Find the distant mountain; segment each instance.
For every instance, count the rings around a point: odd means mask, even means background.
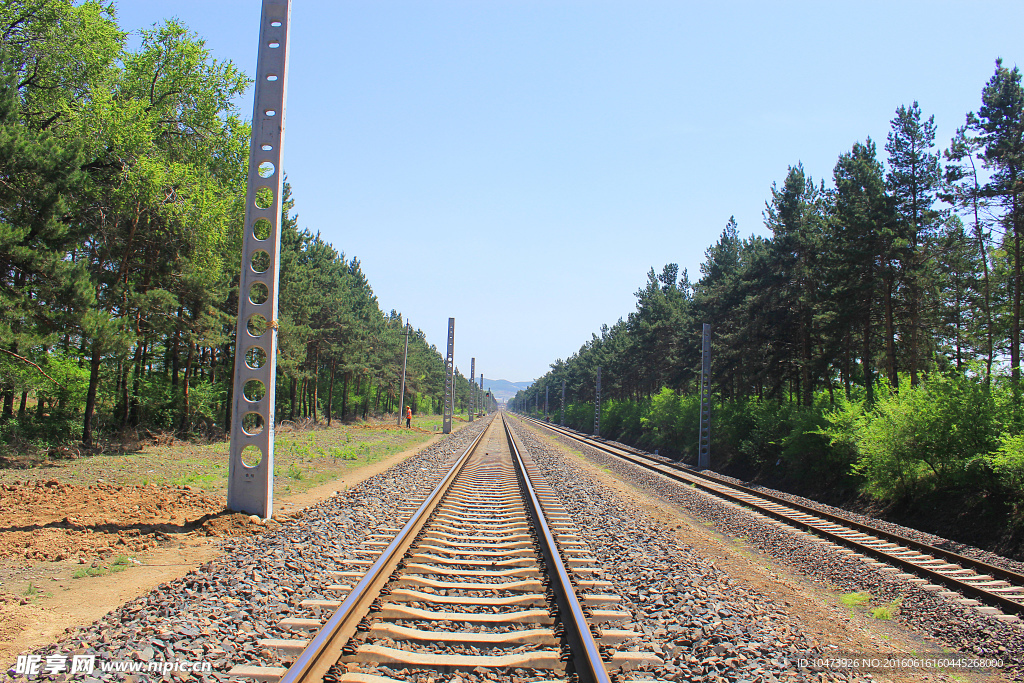
[[[493,392],[494,397],[501,401],[506,401],[514,396],[518,392],[531,386],[534,382],[513,382],[502,379],[490,379],[485,376],[484,381],[484,388]]]

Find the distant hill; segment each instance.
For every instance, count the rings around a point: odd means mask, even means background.
[[[492,391],[496,399],[502,401],[506,401],[511,398],[518,392],[531,386],[534,382],[513,382],[502,379],[490,379],[485,376],[484,381],[484,389]]]

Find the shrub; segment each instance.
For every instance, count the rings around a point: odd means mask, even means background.
[[[854,468],[865,475],[869,492],[885,500],[910,498],[930,487],[942,488],[968,484],[983,470],[988,454],[994,450],[998,439],[996,412],[992,396],[979,377],[934,374],[913,388],[906,382],[898,392],[884,382],[879,383],[876,404],[852,425],[859,458]]]

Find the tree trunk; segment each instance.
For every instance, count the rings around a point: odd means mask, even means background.
[[[884,279],[885,292],[884,305],[885,331],[886,357],[886,370],[890,384],[896,389],[898,386],[898,380],[897,365],[895,353],[895,330],[893,304],[894,277],[888,273]]]
[[[297,378],[293,377],[290,386],[290,409],[289,418],[291,421],[295,421],[296,409],[296,402],[297,398],[296,396]]]
[[[83,428],[82,443],[85,448],[93,448],[93,418],[95,410],[101,363],[101,349],[99,341],[94,341],[92,345],[92,352],[90,364],[90,378],[87,393],[85,411],[83,421]]]
[[[183,381],[183,405],[180,426],[179,428],[182,433],[188,433],[190,425],[189,417],[190,415],[190,383],[193,370],[193,365],[195,345],[190,342]]]
[[[810,324],[807,319],[810,315],[810,311],[805,311],[802,316],[801,325],[802,358],[801,369],[801,383],[803,390],[803,405],[810,407],[813,403],[813,386],[811,375],[812,342],[811,335]]]
[[[171,380],[172,390],[176,390],[179,382],[180,358],[179,350],[181,331],[181,326],[180,322],[183,312],[183,308],[179,307],[177,314],[177,320],[171,350],[171,359],[172,373]]]
[[[130,426],[138,426],[140,419],[139,411],[140,405],[140,400],[141,377],[143,373],[147,359],[148,353],[148,341],[140,344],[141,350],[141,354],[137,353],[132,386],[132,393],[130,401],[129,422]]]
[[[234,378],[233,367],[228,375],[227,386],[227,390],[223,421],[225,434],[230,434],[231,430],[231,425],[233,417],[233,400]],[[230,352],[226,352],[225,357],[230,359]]]
[[[1017,214],[1017,196],[1015,191],[1011,203],[1011,219],[1014,238],[1013,293],[1010,348],[1012,381],[1015,395],[1019,395],[1020,367],[1020,333],[1021,311],[1021,277],[1022,273],[1021,260],[1021,246],[1019,221]],[[1019,396],[1016,396],[1015,404],[1019,405]],[[1017,180],[1014,173],[1013,178]]]
[[[866,397],[869,404],[873,402],[873,380],[871,366],[871,335],[870,310],[864,321],[862,356],[862,366],[866,391]]]
[[[328,427],[331,426],[333,403],[333,393],[336,371],[337,360],[332,361],[326,409],[326,418]]]
[[[319,365],[320,353],[320,346],[318,343],[316,350],[313,370],[312,387],[312,415],[315,424],[318,420],[317,410],[318,406],[318,384],[320,364]]]
[[[348,399],[348,383],[350,372],[344,372],[343,376],[342,401],[341,418],[343,422],[347,415]]]

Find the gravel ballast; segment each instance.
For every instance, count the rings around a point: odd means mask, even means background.
[[[447,469],[447,462],[463,451],[489,422],[485,419],[466,426],[410,458],[344,492],[279,521],[268,521],[268,530],[257,536],[226,540],[222,545],[224,554],[175,581],[169,582],[113,611],[91,625],[67,634],[59,642],[28,653],[43,656],[64,655],[70,664],[72,655],[96,655],[94,675],[44,674],[29,680],[69,680],[81,683],[128,679],[129,674],[101,672],[100,662],[209,662],[214,672],[197,676],[200,680],[236,680],[224,675],[233,665],[282,666],[277,654],[258,645],[261,638],[294,638],[295,634],[275,627],[282,617],[310,615],[298,605],[304,599],[337,599],[337,594],[321,592],[324,587],[338,582],[326,572],[342,570],[344,558],[356,558],[354,551],[370,533],[395,525],[400,505],[411,498],[427,494]],[[142,673],[142,680],[180,680],[181,674]]]
[[[702,557],[644,514],[631,509],[608,487],[596,483],[566,456],[537,439],[531,431],[516,424],[514,429],[562,501],[605,570],[604,578],[614,583],[614,591],[623,598],[622,608],[634,613],[635,623],[627,626],[644,632],[650,641],[638,647],[662,654],[667,663],[649,673],[659,680],[688,681],[743,680],[754,683],[787,680],[852,680],[848,671],[799,669],[795,660],[824,651],[781,606],[755,591],[742,587],[707,558]]]
[[[881,570],[821,539],[785,526],[748,510],[681,483],[666,478],[574,440],[547,432],[560,443],[585,455],[588,460],[619,475],[640,489],[680,507],[699,519],[710,521],[715,529],[734,538],[743,538],[760,552],[829,587],[835,587],[842,591],[867,591],[879,605],[902,599],[902,603],[894,618],[962,653],[1002,659],[1006,664],[1002,672],[1016,680],[1024,680],[1024,630],[1019,622],[1003,622],[896,576],[893,572]]]

